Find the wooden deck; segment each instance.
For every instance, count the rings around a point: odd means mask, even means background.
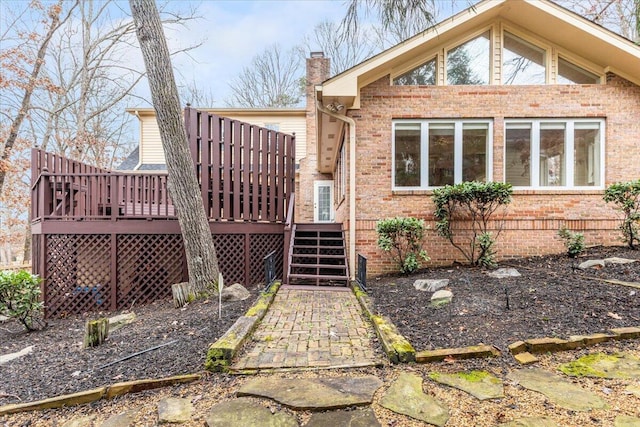
[[[33,270],[43,278],[43,293],[48,316],[56,316],[95,310],[115,310],[133,303],[141,303],[170,295],[170,285],[187,279],[186,263],[177,213],[168,191],[168,175],[163,172],[133,172],[104,170],[34,148],[32,152],[31,212],[33,241]],[[203,202],[226,283],[240,282],[248,288],[261,282],[264,274],[262,259],[274,249],[278,255],[278,269],[284,273],[284,254],[288,252],[290,223],[293,217],[295,165],[295,137],[189,108],[185,110],[185,123]]]

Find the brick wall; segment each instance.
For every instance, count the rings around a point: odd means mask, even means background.
[[[388,75],[361,90],[361,109],[348,112],[357,124],[357,147],[356,166],[357,172],[356,209],[357,251],[368,257],[368,271],[373,275],[391,271],[392,267],[376,244],[375,224],[378,219],[399,215],[422,217],[432,226],[427,238],[426,248],[432,259],[431,265],[443,265],[462,260],[460,253],[433,231],[433,208],[429,191],[391,192],[391,132],[393,119],[408,118],[487,118],[493,120],[493,181],[503,180],[504,118],[573,118],[596,117],[605,119],[605,183],[638,179],[640,175],[640,87],[609,73],[606,85],[485,86],[390,86]],[[514,199],[507,212],[503,230],[497,243],[498,257],[505,258],[562,252],[565,248],[555,234],[562,224],[585,233],[587,245],[605,244],[610,245],[619,244],[617,213],[602,201],[602,191],[580,191],[572,190],[530,191],[515,191]]]

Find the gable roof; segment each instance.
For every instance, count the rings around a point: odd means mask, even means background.
[[[318,97],[337,100],[348,108],[358,108],[360,88],[388,74],[390,69],[410,61],[445,41],[455,39],[475,30],[499,18],[526,29],[573,54],[578,55],[603,68],[604,72],[612,72],[640,86],[640,47],[623,37],[601,26],[590,21],[571,11],[548,0],[485,0],[446,20],[329,79],[317,88]]]

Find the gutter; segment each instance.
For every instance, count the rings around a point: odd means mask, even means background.
[[[323,106],[321,102],[317,99],[316,103],[318,110],[349,125],[349,139],[350,143],[349,156],[350,160],[349,175],[349,221],[350,225],[349,234],[349,263],[351,266],[350,272],[351,280],[355,280],[355,275],[356,257],[355,253],[356,247],[356,222],[355,205],[356,199],[355,195],[356,183],[356,165],[356,149],[355,145],[356,139],[356,122],[351,118],[346,116],[339,115],[329,110]]]

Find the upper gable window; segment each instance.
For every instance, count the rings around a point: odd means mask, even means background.
[[[546,84],[545,51],[521,39],[510,33],[505,31],[504,33],[503,56],[503,84],[512,85],[523,85]]]
[[[393,81],[394,85],[436,85],[436,58],[433,58],[425,63],[397,77]]]
[[[598,76],[576,65],[569,62],[559,56],[558,62],[557,84],[595,84],[599,83],[600,79]]]
[[[486,32],[448,51],[446,59],[447,63],[447,83],[450,85],[484,85],[489,84],[490,78],[490,59],[491,55],[490,42],[491,31]]]

